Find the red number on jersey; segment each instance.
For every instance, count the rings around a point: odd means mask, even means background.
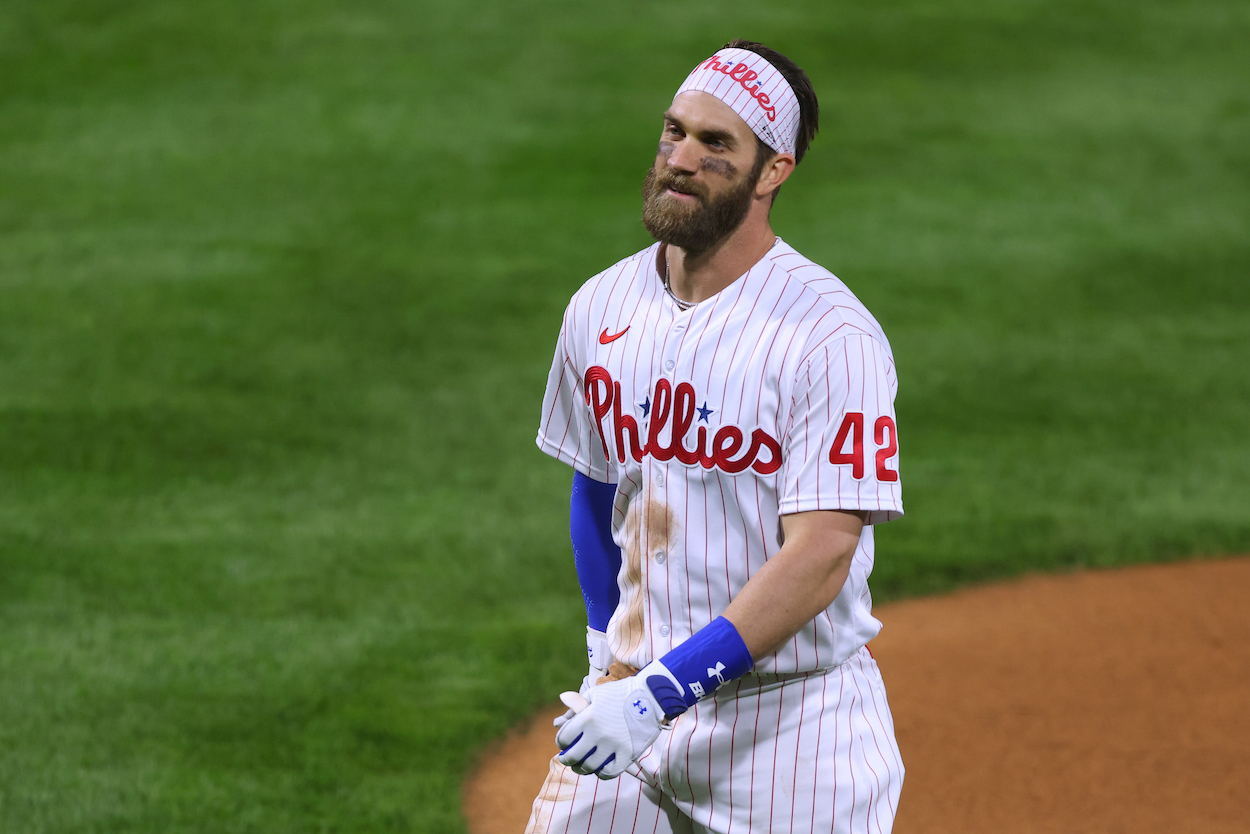
[[[836,465],[852,464],[852,477],[857,480],[862,480],[864,476],[863,436],[864,428],[864,414],[857,412],[847,412],[831,448],[829,455],[830,463]],[[852,450],[848,452],[844,451],[848,436],[852,434]]]
[[[883,482],[896,482],[899,478],[898,472],[887,468],[887,460],[895,455],[898,449],[895,424],[892,418],[888,416],[882,416],[876,420],[874,427],[874,440],[879,449],[875,456],[877,479]],[[887,446],[885,436],[888,429],[889,441]]]

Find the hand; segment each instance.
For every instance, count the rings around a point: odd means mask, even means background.
[[[661,731],[664,716],[660,706],[641,675],[603,684],[590,689],[587,706],[578,710],[580,696],[576,693],[566,692],[560,697],[576,714],[558,730],[556,740],[561,749],[557,759],[581,775],[593,774],[602,779],[616,778],[649,749]]]
[[[559,730],[589,703],[584,696],[589,694],[589,689],[593,684],[588,683],[591,676],[589,674],[583,681],[582,685],[578,692],[567,691],[561,694],[560,698],[562,702],[567,707],[566,712],[556,717],[553,721],[553,726]]]
[[[578,692],[566,692],[561,695],[561,699],[568,709],[565,713],[554,719],[553,726],[560,728],[577,713],[589,703],[586,699],[591,687],[626,678],[638,674],[639,669],[613,660],[605,674],[597,675],[602,671],[592,667]]]
[[[589,666],[587,674],[584,678],[578,692],[584,698],[595,685],[606,675],[610,675],[610,667],[617,666],[613,661],[606,633],[587,626],[587,650]],[[556,728],[560,728],[576,714],[576,710],[566,702],[570,708],[563,714],[554,719],[553,724]]]

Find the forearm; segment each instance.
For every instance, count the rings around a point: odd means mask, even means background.
[[[863,524],[860,514],[840,511],[818,511],[784,517],[785,545],[746,583],[723,614],[735,626],[755,661],[772,653],[830,605],[845,585]]]
[[[749,581],[723,614],[660,658],[653,660],[635,675],[590,689],[586,699],[572,692],[561,697],[571,709],[556,737],[561,749],[557,759],[580,773],[593,773],[604,778],[614,777],[649,748],[661,731],[662,719],[672,721],[727,682],[748,673],[756,660],[764,658],[832,603],[845,583],[863,524],[859,514],[839,512],[810,512],[784,517],[785,545]]]
[[[616,486],[596,481],[576,472],[572,483],[570,507],[570,536],[574,552],[575,565],[586,608],[589,627],[599,631],[605,631],[609,620],[619,601],[617,578],[621,563],[621,553],[612,538],[612,503]]]

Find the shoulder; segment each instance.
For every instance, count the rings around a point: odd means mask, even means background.
[[[889,342],[883,329],[875,317],[847,285],[829,270],[805,257],[780,239],[770,256],[778,268],[784,271],[789,280],[799,282],[812,292],[820,296],[836,313],[848,332],[857,330],[877,340],[888,350]]]
[[[788,290],[795,293],[796,306],[803,307],[806,323],[797,356],[796,373],[808,379],[821,378],[826,374],[845,370],[847,377],[870,372],[884,378],[892,400],[897,390],[897,375],[890,343],[877,320],[847,286],[830,271],[814,263],[780,240],[768,257],[774,260],[771,281],[786,282]],[[810,370],[817,366],[828,366],[814,376]]]
[[[655,270],[656,253],[660,244],[656,243],[616,263],[588,279],[573,295],[568,305],[566,319],[569,314],[584,313],[593,313],[604,308],[611,303],[618,303],[623,296],[640,292],[651,283],[650,279]]]
[[[892,364],[892,352],[889,341],[876,318],[842,280],[827,269],[805,257],[779,238],[776,245],[766,258],[771,261],[776,277],[802,287],[801,295],[811,307],[818,320],[814,326],[807,347],[811,349],[822,343],[849,337],[869,338],[880,345]]]

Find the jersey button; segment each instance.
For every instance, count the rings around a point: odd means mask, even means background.
[[[657,550],[654,556],[655,561],[659,564],[664,564],[666,560],[666,552],[663,550]]]
[[[658,473],[655,477],[655,482],[657,486],[662,487],[665,485],[665,479],[663,473]]]
[[[671,632],[670,627],[666,625],[662,625],[659,629],[660,635],[667,637]]]
[[[675,362],[671,359],[664,362],[664,367],[666,371],[672,371],[675,366]]]

